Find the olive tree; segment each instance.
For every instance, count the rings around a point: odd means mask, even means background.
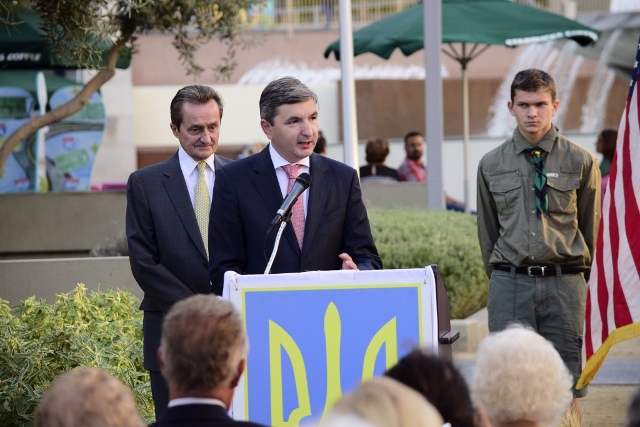
[[[227,54],[212,71],[219,76],[229,76],[235,66],[234,53],[238,47],[251,43],[239,36],[239,14],[261,0],[14,0],[0,4],[0,27],[17,24],[13,14],[17,7],[30,9],[41,16],[48,43],[51,47],[52,54],[73,64],[78,68],[94,69],[98,72],[87,82],[77,96],[70,101],[25,124],[8,137],[0,150],[0,175],[10,153],[25,138],[39,129],[61,120],[82,109],[88,102],[90,96],[115,75],[116,60],[126,50],[135,55],[136,35],[152,31],[174,34],[173,44],[188,74],[198,75],[205,70],[196,63],[194,55],[200,47],[215,37],[227,46]],[[95,60],[102,57],[100,45],[105,43],[112,46],[102,61]]]

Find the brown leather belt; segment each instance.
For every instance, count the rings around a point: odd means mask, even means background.
[[[527,275],[532,277],[541,276],[550,276],[558,274],[576,274],[588,271],[590,268],[586,266],[566,265],[550,265],[546,266],[533,266],[515,267],[515,273]],[[506,272],[511,272],[513,266],[509,264],[493,264],[493,269]]]

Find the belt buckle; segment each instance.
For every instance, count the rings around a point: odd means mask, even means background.
[[[539,276],[545,276],[545,266],[531,266],[527,267],[527,272],[528,276],[532,277]],[[534,274],[532,273],[532,269],[540,269],[540,274]]]

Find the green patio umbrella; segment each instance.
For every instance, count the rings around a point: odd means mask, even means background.
[[[510,47],[567,38],[574,40],[584,47],[598,40],[599,32],[578,22],[547,11],[507,0],[442,0],[442,42],[447,44],[456,43],[468,43],[476,45],[502,45]],[[401,12],[381,19],[353,33],[355,55],[371,52],[387,60],[396,48],[401,50],[404,55],[408,56],[423,48],[423,22],[422,5],[418,4]],[[323,54],[327,59],[332,52],[340,59],[339,40],[329,45]],[[469,55],[458,55],[461,59],[466,58],[467,62],[476,56],[469,51]]]
[[[0,25],[0,70],[15,69],[15,70],[32,69],[40,70],[61,68],[72,69],[78,69],[77,65],[64,60],[51,54],[51,47],[47,44],[46,35],[42,28],[40,16],[32,11],[24,10],[16,10],[14,14],[13,19],[16,25]],[[124,49],[117,61],[117,68],[126,69],[129,65],[131,57],[131,49]],[[102,51],[102,58],[96,58],[95,66],[99,66],[110,50],[111,45],[99,44]]]
[[[465,203],[469,209],[468,169],[467,165],[469,132],[469,112],[467,64],[491,45],[501,45],[509,47],[545,42],[562,39],[571,39],[584,46],[597,42],[600,32],[575,21],[547,11],[507,0],[441,0],[442,14],[442,42],[447,45],[441,51],[460,63],[462,71],[464,160],[465,174]],[[419,4],[375,22],[353,33],[354,55],[371,52],[387,60],[397,47],[406,57],[424,48],[423,17],[423,5]],[[340,60],[340,45],[338,40],[328,46],[324,53],[326,59],[333,53]]]

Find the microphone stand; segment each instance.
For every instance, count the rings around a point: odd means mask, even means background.
[[[269,260],[264,273],[265,275],[269,274],[277,252],[282,234],[287,224],[291,221],[292,212],[290,211],[286,216],[282,218],[275,240],[273,249]]]

